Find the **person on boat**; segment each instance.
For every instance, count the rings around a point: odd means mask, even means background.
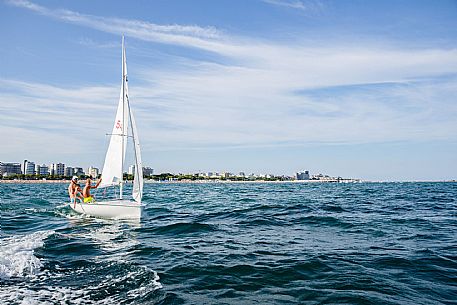
[[[83,191],[80,184],[78,182],[77,184],[75,193],[76,197],[81,201],[79,202],[83,202],[84,198],[82,194]]]
[[[94,201],[94,197],[91,195],[90,190],[90,189],[94,188],[98,188],[98,187],[100,184],[102,179],[101,178],[99,179],[98,180],[95,186],[92,186],[90,177],[86,180],[86,184],[83,190],[84,202],[85,203],[90,203]]]
[[[76,182],[78,182],[78,178],[77,176],[73,176],[68,187],[68,192],[70,199],[71,203],[76,203],[76,199],[79,198],[81,202],[82,202],[84,198],[83,197],[81,194],[81,190],[80,185]]]

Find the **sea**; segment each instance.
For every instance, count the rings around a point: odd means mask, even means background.
[[[144,208],[141,222],[97,219],[77,214],[69,208],[65,184],[0,184],[0,304],[457,304],[457,183],[411,183],[214,183],[201,184],[179,183],[162,183],[146,184],[144,190]]]

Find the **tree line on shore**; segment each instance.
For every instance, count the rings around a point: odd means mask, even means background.
[[[281,176],[272,176],[268,177],[258,176],[231,176],[227,177],[223,176],[210,176],[210,177],[198,174],[180,174],[162,173],[162,174],[150,176],[150,179],[157,181],[164,181],[175,180],[179,181],[184,180],[188,181],[189,180],[194,181],[201,180],[199,181],[210,180],[214,180],[235,181],[286,181],[293,180],[293,177]]]
[[[251,177],[237,176],[223,177],[225,176],[209,177],[198,174],[182,174],[163,173],[156,175],[144,176],[144,178],[156,181],[176,181],[189,180],[193,181],[200,180],[216,180],[239,181],[285,181],[292,180],[292,178],[286,176],[262,177]],[[4,177],[0,177],[0,179],[7,180],[70,180],[73,176],[55,175],[48,175],[26,174],[14,174]],[[134,179],[134,175],[124,173],[124,180],[131,181]],[[89,178],[95,178],[88,175],[80,175],[77,177],[81,180]]]

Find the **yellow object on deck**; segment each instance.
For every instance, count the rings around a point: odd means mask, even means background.
[[[93,197],[91,196],[84,198],[84,203],[90,203],[94,201]]]

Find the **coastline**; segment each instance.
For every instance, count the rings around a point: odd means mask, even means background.
[[[275,184],[282,183],[338,183],[337,180],[294,180],[282,181],[278,180],[274,181],[262,180],[237,181],[231,180],[179,180],[163,181],[149,180],[145,180],[144,183],[147,184],[206,184],[229,183],[271,183]],[[70,183],[71,180],[0,180],[0,184],[63,184]],[[366,181],[357,181],[340,181],[339,183],[360,183]],[[127,184],[131,184],[130,180]]]
[[[259,184],[263,183],[274,184],[303,184],[326,183],[395,183],[456,183],[457,180],[426,181],[374,181],[354,180],[348,179],[343,181],[331,180],[304,180],[274,181],[261,180],[245,181],[219,180],[189,180],[169,181],[165,181],[145,180],[144,183],[147,184],[241,184],[250,184]],[[70,183],[70,180],[0,180],[0,184],[65,184]],[[128,182],[129,185],[133,182]]]
[[[0,180],[0,184],[61,184],[68,183],[72,180]]]

